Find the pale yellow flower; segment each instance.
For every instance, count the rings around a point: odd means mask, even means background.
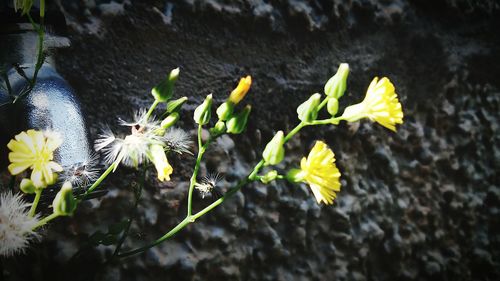
[[[395,132],[396,130],[395,124],[403,124],[403,114],[402,107],[398,100],[394,85],[390,81],[389,79],[385,77],[379,80],[376,76],[369,86],[364,100],[360,103],[347,107],[344,112],[341,118],[349,122],[353,122],[363,118],[368,118]]]
[[[304,157],[301,161],[301,167],[294,176],[295,180],[308,183],[318,203],[324,202],[326,204],[332,204],[336,196],[336,192],[340,191],[340,183],[339,179],[341,174],[335,164],[335,156],[333,151],[322,141],[317,141],[307,157]]]
[[[161,181],[170,180],[170,175],[172,174],[173,170],[172,166],[169,163],[162,145],[151,145],[151,146],[149,151],[151,163],[152,161],[158,173],[158,179]]]
[[[251,76],[247,76],[245,77],[240,79],[238,86],[232,91],[229,97],[229,101],[230,101],[235,104],[238,104],[245,96],[249,90],[252,82]]]
[[[28,169],[32,169],[31,179],[37,188],[42,188],[55,183],[57,176],[56,172],[60,172],[64,169],[57,163],[52,161],[54,156],[53,153],[62,143],[60,136],[54,133],[45,133],[31,129],[25,132],[22,132],[9,142],[7,146],[11,151],[9,154],[9,160],[11,164],[8,167],[9,172],[13,175],[17,175]]]

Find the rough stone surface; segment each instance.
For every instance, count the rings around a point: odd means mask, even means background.
[[[499,6],[495,1],[439,0],[425,5],[417,1],[348,1],[180,0],[174,1],[58,1],[68,20],[71,47],[56,54],[58,69],[80,95],[94,137],[104,122],[113,126],[116,117],[127,117],[136,108],[149,106],[151,88],[172,68],[180,66],[182,71],[174,94],[191,98],[178,125],[193,134],[192,111],[206,94],[213,93],[216,102],[222,102],[241,75],[251,74],[254,80],[251,92],[244,102],[253,104],[252,118],[244,135],[222,139],[212,147],[201,170],[201,174],[218,171],[225,175],[220,189],[227,190],[256,163],[265,143],[278,129],[289,130],[297,123],[295,108],[312,93],[319,91],[341,61],[351,65],[348,92],[341,102],[341,107],[361,99],[372,76],[388,76],[395,84],[405,111],[405,121],[396,134],[368,121],[339,127],[307,128],[287,148],[287,156],[280,168],[295,167],[317,138],[325,140],[335,151],[342,176],[342,189],[334,206],[318,206],[307,186],[295,186],[282,182],[269,185],[250,184],[229,201],[188,227],[171,240],[139,255],[111,263],[104,263],[114,250],[113,246],[84,247],[90,234],[99,229],[103,232],[129,214],[133,201],[132,185],[137,184],[138,172],[121,169],[106,185],[110,192],[104,197],[81,206],[73,218],[64,218],[47,228],[43,240],[23,256],[3,262],[5,280],[183,280],[500,280],[500,122],[500,37],[494,26],[498,26]],[[185,212],[188,182],[194,158],[174,156],[172,163],[176,169],[171,182],[160,184],[150,175],[125,249],[140,246],[159,237],[182,219]],[[214,199],[195,197],[195,208],[200,209]]]

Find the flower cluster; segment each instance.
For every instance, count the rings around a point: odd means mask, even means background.
[[[8,168],[12,175],[19,175],[31,169],[30,177],[20,180],[19,188],[23,193],[36,194],[32,204],[25,203],[20,196],[7,193],[0,196],[0,255],[7,256],[22,251],[36,235],[34,230],[56,217],[73,215],[79,203],[95,190],[106,177],[121,166],[136,168],[150,164],[156,169],[158,181],[169,181],[174,170],[167,157],[172,151],[179,154],[190,153],[191,145],[190,135],[174,126],[180,117],[181,108],[187,100],[186,96],[172,101],[174,86],[180,72],[178,68],[171,71],[166,78],[150,91],[155,100],[149,109],[136,112],[132,121],[128,122],[120,119],[119,124],[126,129],[126,134],[116,134],[107,127],[99,135],[94,145],[95,150],[102,153],[107,169],[97,178],[96,157],[70,167],[62,167],[54,161],[54,153],[63,141],[57,134],[32,130],[20,133],[8,143],[10,164]],[[212,196],[222,191],[217,185],[220,178],[216,172],[198,180],[198,174],[202,168],[202,159],[210,144],[225,134],[240,134],[246,129],[251,109],[250,105],[239,105],[249,92],[252,84],[252,76],[244,76],[237,85],[215,111],[217,119],[213,120],[213,105],[217,99],[211,93],[194,109],[193,118],[198,127],[196,160],[187,195],[187,213],[186,218],[159,239],[146,246],[124,253],[118,253],[128,231],[119,239],[115,253],[122,257],[138,253],[167,239],[232,196],[248,183],[259,180],[265,184],[284,179],[290,182],[308,184],[317,203],[332,205],[341,189],[340,172],[336,165],[335,154],[324,141],[316,141],[307,156],[302,158],[298,166],[288,168],[282,163],[286,153],[286,143],[306,126],[335,125],[342,121],[355,122],[363,118],[368,118],[393,131],[403,122],[403,112],[394,86],[388,78],[373,79],[362,102],[346,107],[342,115],[338,116],[339,102],[347,88],[348,64],[341,64],[336,74],[324,84],[324,94],[314,93],[296,109],[300,123],[286,135],[283,130],[278,130],[262,151],[262,159],[249,174],[221,196]],[[35,212],[42,192],[47,186],[55,184],[61,172],[62,184],[52,203],[52,214],[41,219]],[[203,199],[210,197],[219,197],[196,213],[193,207],[193,193],[196,189]],[[163,102],[165,109],[161,119],[156,119],[153,114],[157,106]],[[73,186],[89,186],[83,194],[73,195]],[[330,118],[317,119],[325,114],[325,106]],[[135,194],[138,201],[142,188],[138,188]],[[278,170],[289,170],[281,175]]]

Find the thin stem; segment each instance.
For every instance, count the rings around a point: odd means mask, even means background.
[[[325,96],[325,99],[320,103],[318,107],[318,111],[322,109],[327,103],[329,99],[328,95],[326,98]]]
[[[183,220],[167,233],[163,236],[151,243],[142,247],[117,255],[120,258],[126,257],[143,252],[161,243],[175,235],[178,232],[197,219],[209,212],[222,203],[231,197],[245,185],[256,180],[259,178],[258,174],[265,163],[263,159],[257,163],[251,173],[246,178],[242,180],[233,188],[224,194],[224,196],[215,201],[211,204],[200,211],[193,215],[189,212],[191,209],[190,199],[192,195],[192,188],[194,188],[193,180],[191,181],[190,192],[190,197],[188,197],[188,214]],[[285,136],[285,142],[297,133],[307,124],[302,122]],[[201,162],[201,157],[199,152],[197,160],[197,166],[199,166],[199,162]],[[206,144],[202,146],[203,151],[208,146],[210,139]],[[199,135],[201,135],[201,131],[199,127]],[[196,165],[194,170],[197,172]]]
[[[333,118],[321,120],[316,120],[309,123],[308,125],[319,125],[332,124],[336,125],[340,122],[339,121],[343,120],[342,117],[335,117],[337,118]]]
[[[110,165],[107,169],[91,186],[84,194],[77,199],[78,201],[79,202],[80,202],[86,198],[90,193],[98,187],[101,183],[113,170],[117,164],[115,161],[114,163]]]
[[[138,205],[142,196],[142,191],[146,181],[146,168],[145,166],[142,172],[142,178],[137,191],[134,206],[133,211],[128,220],[125,228],[122,235],[119,240],[114,251],[112,256],[110,260],[118,256],[122,246],[126,239],[130,230],[131,226],[137,212]]]
[[[22,97],[30,92],[35,86],[37,79],[38,73],[44,62],[43,47],[45,31],[44,30],[44,23],[45,5],[45,1],[42,0],[40,4],[40,24],[35,23],[35,22],[29,13],[26,14],[31,24],[38,34],[38,44],[37,42],[38,48],[37,57],[33,77],[30,81],[29,89],[23,93],[16,97],[14,99],[13,103],[15,103]]]
[[[195,165],[192,176],[191,176],[189,189],[188,196],[187,217],[188,219],[192,214],[192,199],[194,188],[197,182],[196,180],[199,170],[201,164],[201,160],[205,151],[207,147],[210,142],[210,138],[205,145],[203,145],[202,140],[202,125],[198,125],[198,132],[197,136],[198,140],[198,153]]]
[[[35,193],[35,197],[30,209],[29,214],[30,217],[34,217],[38,203],[41,197],[42,189],[36,189]]]
[[[168,239],[174,235],[190,223],[190,221],[186,216],[180,223],[167,233],[152,243],[143,247],[117,255],[120,258],[127,257],[135,254],[140,253],[157,245]]]
[[[147,121],[150,117],[159,103],[161,102],[157,100],[155,100],[147,112],[145,116],[145,121]]]
[[[45,0],[40,0],[40,6],[39,11],[40,9],[39,13],[40,11],[40,18],[44,18],[45,14]]]
[[[46,224],[52,220],[60,216],[59,214],[53,213],[52,214],[40,220],[38,223],[32,230],[34,230]]]

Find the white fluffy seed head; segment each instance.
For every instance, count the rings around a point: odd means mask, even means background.
[[[20,194],[13,194],[10,192],[6,192],[0,195],[0,256],[8,257],[25,251],[31,241],[38,237],[37,233],[32,230],[39,222],[38,216],[30,217],[28,213],[31,205],[23,200]]]
[[[127,122],[123,120],[119,120],[120,125],[128,127],[130,128],[129,134],[123,137],[117,137],[109,128],[105,128],[99,136],[95,143],[94,147],[96,151],[101,151],[104,155],[104,160],[107,164],[111,164],[117,162],[130,167],[136,167],[146,161],[148,158],[149,147],[154,144],[159,144],[165,147],[163,136],[158,135],[157,133],[160,128],[158,123],[152,115],[146,122],[146,110],[141,110],[136,112],[132,122]]]
[[[222,178],[219,173],[209,173],[208,175],[202,178],[200,182],[195,184],[195,188],[199,191],[202,198],[204,198],[212,195],[213,192],[217,185],[217,184]]]
[[[190,148],[192,144],[192,141],[188,133],[181,129],[173,127],[166,131],[163,137],[163,141],[165,142],[167,150],[182,154],[184,153],[191,154]]]

